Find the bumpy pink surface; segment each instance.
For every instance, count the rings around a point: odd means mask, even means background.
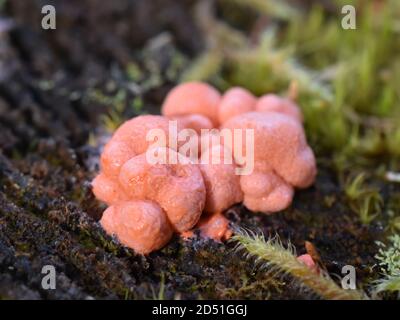
[[[255,111],[262,112],[276,112],[284,114],[291,117],[300,122],[302,122],[303,118],[302,114],[298,106],[294,102],[287,98],[283,98],[278,96],[274,94],[268,94],[259,98],[255,106]]]
[[[244,193],[244,203],[250,210],[268,213],[279,211],[289,206],[292,200],[294,191],[293,187],[302,188],[310,186],[314,181],[316,174],[316,166],[314,154],[307,144],[302,124],[291,117],[279,113],[271,112],[266,113],[260,112],[252,112],[237,116],[227,121],[223,126],[232,130],[236,128],[249,129],[254,129],[255,144],[254,153],[255,170],[251,175],[241,177],[241,186]],[[242,149],[246,151],[243,141]]]
[[[195,130],[197,134],[200,134],[202,129],[210,129],[214,128],[213,124],[210,119],[203,115],[199,114],[193,114],[189,115],[177,116],[172,116],[168,118],[172,120],[177,120],[182,126],[182,127],[191,129]]]
[[[104,202],[109,205],[111,205],[123,201],[129,200],[129,198],[120,185],[119,182],[112,178],[110,178],[103,173],[100,173],[92,182],[92,188],[93,192],[98,199]]]
[[[256,172],[250,175],[242,176],[240,180],[241,187],[244,193],[244,205],[249,209],[253,211],[258,211],[268,213],[278,212],[288,207],[292,201],[294,193],[294,188],[289,184],[284,181],[277,175],[271,171],[266,173]]]
[[[104,229],[110,234],[115,234],[121,242],[127,246],[132,248],[139,253],[146,254],[159,249],[165,245],[170,239],[173,233],[172,229],[163,210],[155,203],[149,201],[129,201],[120,203],[110,206],[104,213],[100,222]]]
[[[234,87],[225,92],[219,105],[218,117],[221,124],[225,123],[227,120],[235,116],[248,112],[254,111],[257,100],[248,90],[238,87]]]
[[[146,115],[134,118],[121,125],[107,144],[101,156],[101,173],[92,181],[94,196],[111,206],[104,213],[100,223],[108,233],[116,235],[122,243],[143,254],[159,249],[167,243],[174,232],[192,235],[192,227],[198,227],[202,235],[217,240],[227,239],[231,235],[228,220],[220,213],[241,200],[249,210],[270,213],[280,211],[288,207],[292,201],[295,188],[306,188],[315,181],[316,167],[314,155],[306,142],[300,109],[290,100],[269,94],[257,99],[245,89],[233,88],[225,93],[221,99],[219,92],[207,84],[199,82],[190,82],[178,86],[169,93],[162,107],[163,116]],[[232,157],[232,149],[222,141],[201,151],[199,165],[177,152],[184,142],[173,145],[169,145],[169,120],[177,120],[178,132],[184,128],[194,129],[196,137],[204,129],[216,128],[221,123],[220,129],[253,129],[255,134],[254,171],[249,175],[240,176],[236,174],[237,163],[214,163],[210,160],[217,155]],[[175,155],[185,162],[176,163],[150,164],[145,153],[151,147],[150,151],[168,156]],[[146,141],[146,136],[151,129],[160,129],[166,135],[167,148],[152,148],[153,141]],[[213,134],[199,137],[197,142],[212,141]],[[245,149],[245,138],[239,147]]]
[[[243,193],[240,187],[240,176],[235,174],[236,165],[234,163],[230,164],[224,163],[224,153],[225,149],[222,145],[218,145],[212,147],[202,154],[201,159],[204,164],[199,165],[203,177],[206,189],[206,197],[205,212],[212,213],[224,211],[234,204],[243,201]],[[216,163],[217,161],[212,162],[214,156],[216,160],[220,159],[220,163]]]
[[[269,112],[270,113],[255,112],[251,112],[232,118],[226,122],[223,127],[232,130],[236,128],[249,129],[254,129],[254,158],[255,162],[265,163],[285,181],[295,187],[302,188],[310,186],[314,181],[316,173],[316,166],[314,154],[307,144],[303,126],[292,118],[279,113]],[[245,151],[245,141],[244,138],[242,147]]]
[[[198,227],[200,230],[200,234],[204,237],[213,239],[217,241],[221,241],[226,240],[230,238],[233,232],[229,228],[229,221],[222,213],[218,212],[208,215],[204,215],[199,222]]]
[[[220,93],[214,88],[206,83],[198,82],[187,82],[177,86],[169,92],[162,106],[162,114],[169,117],[170,116],[197,114],[203,115],[209,118],[212,122],[214,126],[218,126],[218,108],[221,98]]]
[[[146,158],[146,153],[132,158],[123,165],[119,177],[119,182],[127,194],[134,199],[147,199],[152,200],[159,204],[167,214],[169,220],[176,231],[181,232],[186,231],[191,228],[197,223],[204,208],[206,193],[205,187],[200,170],[198,166],[190,163],[186,164],[149,164]],[[171,149],[159,148],[160,152],[177,153]]]
[[[169,145],[169,119],[161,116],[149,115],[142,115],[144,116],[139,116],[125,122],[116,130],[112,138],[106,145],[101,155],[101,168],[104,173],[109,176],[118,176],[121,166],[128,160],[134,156],[144,153],[150,145],[155,142],[150,141],[146,141],[146,136],[150,129],[161,129],[165,134],[168,147]],[[178,125],[178,130],[182,130],[182,126]]]

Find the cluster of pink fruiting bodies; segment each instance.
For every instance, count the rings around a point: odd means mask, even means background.
[[[189,238],[192,228],[198,227],[202,235],[218,240],[224,240],[231,235],[227,220],[221,213],[236,203],[242,202],[248,209],[258,212],[270,213],[282,210],[289,206],[293,197],[295,188],[305,188],[313,184],[316,174],[316,166],[314,154],[307,144],[302,123],[302,115],[297,105],[291,100],[270,94],[257,98],[245,89],[237,87],[230,89],[222,95],[214,88],[207,84],[199,82],[190,82],[179,85],[170,91],[162,106],[162,116],[150,115],[138,116],[122,124],[105,147],[101,157],[101,173],[93,180],[93,191],[96,197],[109,205],[101,220],[101,224],[108,233],[116,235],[121,242],[139,253],[147,254],[164,246],[176,231]],[[162,129],[168,138],[168,126],[170,120],[177,120],[178,129],[190,128],[199,133],[201,129],[254,129],[254,171],[248,175],[235,175],[236,164],[218,164],[206,163],[151,164],[147,162],[145,154],[151,143],[145,140],[147,132],[152,129]],[[224,150],[225,146],[221,144],[202,152],[200,157],[209,157]],[[168,145],[162,152],[180,152]]]

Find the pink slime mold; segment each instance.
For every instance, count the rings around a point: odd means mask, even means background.
[[[221,241],[230,237],[229,222],[221,212],[241,201],[249,210],[267,213],[281,211],[291,204],[295,188],[306,188],[314,182],[316,174],[316,165],[313,152],[307,144],[302,124],[303,119],[299,108],[293,101],[271,94],[265,95],[258,99],[245,89],[237,87],[228,90],[222,97],[218,91],[209,85],[201,82],[190,82],[176,86],[167,96],[162,107],[162,116],[148,115],[135,117],[120,126],[105,147],[101,156],[101,173],[92,181],[94,195],[109,206],[100,222],[107,233],[114,235],[125,245],[142,254],[147,254],[166,245],[175,231],[187,238],[193,236],[193,227],[198,227],[202,236]],[[179,145],[169,145],[169,120],[177,120],[178,129],[191,128],[199,135],[202,129],[223,128],[228,130],[241,129],[253,129],[255,141],[254,156],[254,171],[249,175],[238,176],[235,171],[238,166],[234,160],[230,163],[214,163],[210,161],[215,155],[228,154],[233,158],[232,149],[222,144],[213,145],[199,153],[199,165],[179,153]],[[146,158],[146,152],[153,143],[145,140],[150,129],[160,129],[166,134],[167,147],[150,150],[186,159],[183,164],[149,164]],[[307,257],[298,257],[304,263],[312,265]],[[199,140],[211,138],[202,135]],[[239,146],[246,152],[244,144]]]

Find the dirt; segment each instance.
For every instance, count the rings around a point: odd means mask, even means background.
[[[136,254],[105,234],[98,222],[104,207],[91,193],[90,182],[98,170],[99,142],[103,133],[101,127],[102,117],[111,107],[91,98],[94,91],[113,97],[121,87],[126,93],[126,102],[140,95],[144,105],[142,112],[154,112],[176,80],[168,73],[178,53],[188,61],[203,47],[202,35],[191,18],[190,10],[196,1],[155,0],[123,1],[97,1],[93,0],[45,1],[57,7],[57,30],[44,30],[40,28],[42,0],[8,0],[1,15],[0,74],[0,266],[0,298],[17,299],[88,299],[92,298],[133,299],[173,298],[192,299],[251,298],[299,299],[318,298],[286,277],[270,279],[250,261],[233,250],[235,243],[222,243],[201,239],[186,241],[176,237],[164,248],[145,257]],[[373,257],[377,249],[374,241],[382,239],[384,231],[378,222],[364,227],[344,203],[342,192],[333,170],[320,163],[318,179],[314,187],[297,193],[292,207],[284,212],[269,216],[249,212],[240,204],[225,212],[234,227],[239,226],[270,235],[278,234],[284,242],[290,239],[300,254],[305,252],[304,241],[310,241],[317,248],[328,271],[339,275],[342,265],[355,265],[360,283],[373,276]],[[55,265],[57,272],[57,290],[42,290],[42,266]],[[139,65],[141,90],[132,90],[126,70],[132,62]],[[148,86],[153,71],[146,62],[149,56],[157,67],[157,81]],[[126,118],[134,116],[136,111],[126,106],[122,114]]]

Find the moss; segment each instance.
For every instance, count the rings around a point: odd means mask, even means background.
[[[352,180],[348,179],[344,187],[344,191],[349,202],[351,208],[359,217],[361,222],[366,225],[370,223],[381,213],[381,209],[383,204],[383,200],[377,189],[366,186],[365,181],[365,173],[361,173]]]
[[[142,79],[144,75],[137,63],[133,62],[130,62],[126,67],[126,72],[128,79],[134,82],[138,82]]]
[[[162,271],[161,273],[159,286],[158,293],[156,293],[156,291],[153,287],[151,288],[152,292],[152,296],[153,300],[165,300],[165,275]]]
[[[228,1],[224,0],[221,2],[231,2],[235,3],[241,7],[247,7],[252,9],[257,12],[267,16],[271,16],[279,19],[286,20],[290,20],[301,16],[300,11],[295,7],[290,5],[285,2],[277,0],[264,1],[262,0],[238,0]]]
[[[384,278],[379,280],[376,282],[375,291],[376,293],[389,292],[400,292],[400,275],[396,275],[392,276],[389,275]]]
[[[262,235],[250,234],[244,232],[241,234],[235,235],[232,240],[238,242],[238,250],[245,249],[245,256],[254,257],[257,265],[276,277],[280,274],[290,274],[303,284],[325,299],[362,299],[363,295],[359,292],[350,290],[343,290],[326,274],[321,270],[321,274],[317,274],[307,266],[298,261],[290,244],[285,249],[279,239],[265,239]]]
[[[389,237],[389,241],[390,245],[386,245],[380,242],[379,243],[380,248],[378,253],[375,257],[379,262],[378,264],[382,272],[389,275],[394,275],[400,272],[400,235],[396,234]]]
[[[382,278],[375,281],[374,284],[374,291],[378,294],[384,292],[397,292],[399,298],[400,292],[400,235],[396,234],[388,238],[390,244],[386,245],[380,242],[378,244],[380,248],[378,254],[374,257],[377,259],[379,268],[382,275]]]
[[[123,113],[125,109],[126,99],[126,91],[120,90],[113,96],[106,95],[100,90],[93,90],[88,93],[89,99],[93,101],[102,105],[108,106],[110,111],[105,115],[103,115],[102,119],[103,125],[108,132],[113,132],[121,125],[124,120]]]
[[[136,115],[142,114],[144,105],[143,100],[141,97],[136,97],[132,102],[132,107]]]

